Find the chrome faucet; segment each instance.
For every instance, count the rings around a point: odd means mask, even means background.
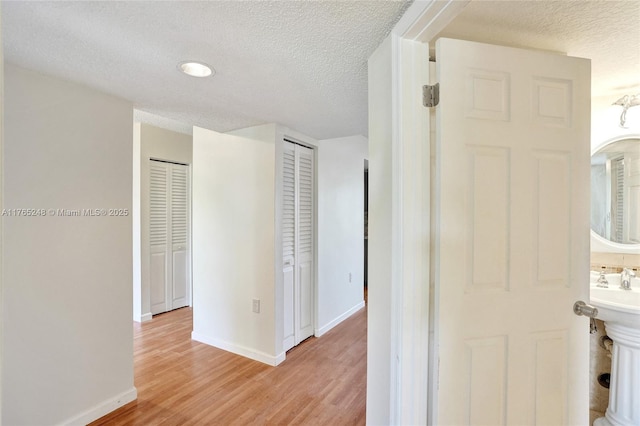
[[[624,290],[631,290],[631,278],[636,276],[636,273],[632,270],[627,268],[623,268],[623,270],[621,273],[621,283],[620,288]]]
[[[599,276],[596,286],[602,288],[608,288],[608,282],[606,278],[605,273],[606,272],[602,271]]]

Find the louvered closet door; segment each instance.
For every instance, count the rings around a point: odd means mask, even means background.
[[[283,160],[283,218],[282,222],[283,244],[284,330],[283,347],[285,351],[296,345],[313,334],[314,302],[313,294],[314,284],[314,215],[313,195],[314,189],[313,150],[284,141]]]
[[[167,278],[169,269],[168,255],[169,235],[168,195],[169,191],[169,164],[155,161],[150,161],[149,169],[150,173],[150,216],[149,220],[150,228],[149,232],[150,252],[150,291],[151,313],[156,314],[168,311],[167,289],[168,282]]]
[[[314,185],[313,150],[300,146],[296,146],[296,168],[297,174],[296,187],[297,191],[296,216],[296,257],[297,261],[296,274],[296,310],[295,314],[296,336],[296,344],[313,335],[313,324],[314,302],[313,294],[314,284],[314,218],[313,191]]]
[[[188,165],[174,164],[150,160],[150,216],[149,220],[150,228],[150,273],[151,313],[156,314],[186,306],[190,303],[190,248],[189,173]]]
[[[295,228],[296,224],[295,215],[295,206],[296,202],[295,189],[295,145],[291,143],[285,142],[283,156],[283,212],[282,227],[283,241],[284,313],[283,317],[284,323],[283,346],[285,351],[291,349],[295,344],[294,306],[295,306],[294,296],[295,254]]]
[[[171,309],[175,309],[189,305],[190,274],[189,263],[189,203],[189,193],[188,189],[189,177],[189,171],[188,166],[173,164],[171,168],[171,230],[172,264]]]

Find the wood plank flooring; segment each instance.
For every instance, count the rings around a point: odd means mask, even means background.
[[[286,425],[293,424],[316,425],[365,425],[367,308],[363,309],[320,338],[310,338],[287,353],[287,359],[276,368],[232,354],[189,339],[192,328],[192,308],[184,308],[154,317],[152,321],[142,324],[134,323],[134,374],[139,398],[91,424],[92,425]]]

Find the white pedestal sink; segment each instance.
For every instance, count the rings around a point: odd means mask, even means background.
[[[609,402],[605,417],[597,419],[594,423],[595,426],[635,426],[640,425],[640,282],[637,278],[632,281],[632,290],[623,290],[619,288],[619,274],[608,276],[609,288],[598,288],[592,285],[591,290],[591,304],[599,309],[597,318],[604,321],[607,334],[613,341]]]

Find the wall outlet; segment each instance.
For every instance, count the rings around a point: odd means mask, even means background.
[[[352,274],[353,273],[349,272],[348,277],[349,283],[353,282],[352,281]]]
[[[260,300],[258,299],[253,299],[253,302],[252,309],[254,313],[260,313]]]

